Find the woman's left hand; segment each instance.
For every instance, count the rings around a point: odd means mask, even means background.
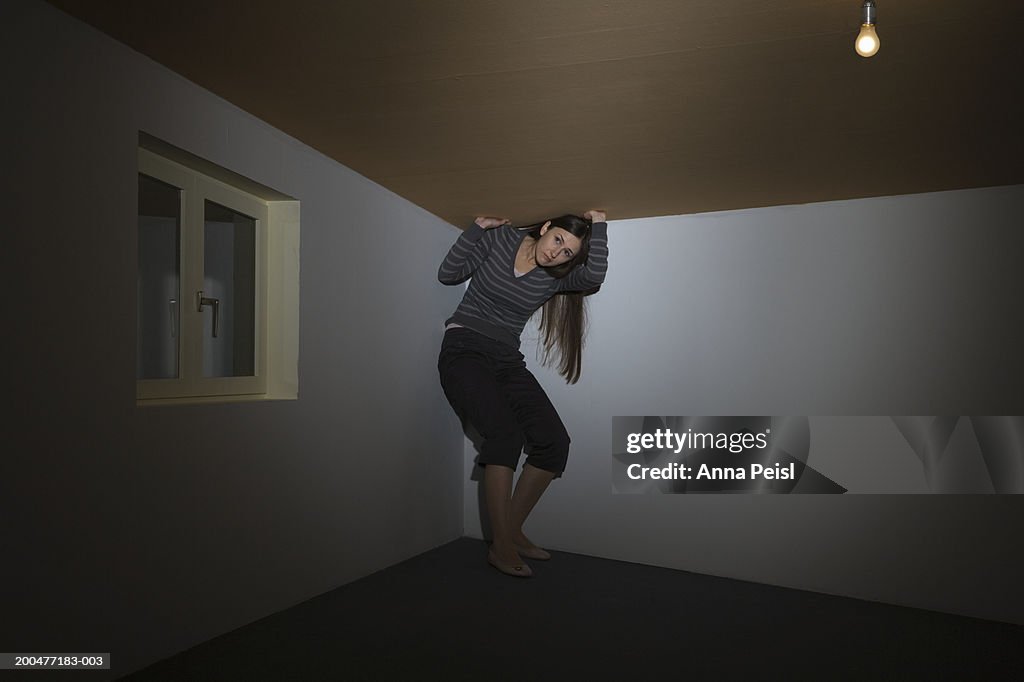
[[[606,214],[602,211],[594,209],[595,210],[590,210],[584,213],[584,217],[589,219],[593,223],[602,222],[606,222]]]
[[[507,224],[510,224],[510,220],[506,218],[482,217],[477,217],[475,221],[477,225],[484,229],[489,229]]]

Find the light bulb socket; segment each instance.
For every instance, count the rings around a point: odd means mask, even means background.
[[[875,25],[877,12],[874,0],[865,0],[862,6],[862,24],[867,25]]]

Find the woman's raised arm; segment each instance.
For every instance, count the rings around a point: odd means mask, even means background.
[[[593,219],[590,237],[589,252],[586,264],[576,268],[568,275],[559,281],[558,291],[586,291],[602,284],[607,273],[608,265],[607,225],[604,212],[593,210],[584,214],[585,217]]]
[[[496,237],[491,228],[509,223],[508,219],[478,217],[471,226],[461,234],[451,248],[439,267],[438,280],[444,284],[458,284],[470,276],[488,257]]]

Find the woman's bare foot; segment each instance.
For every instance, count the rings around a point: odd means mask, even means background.
[[[520,531],[512,533],[512,540],[516,549],[519,554],[528,558],[543,560],[547,560],[552,557],[548,552],[536,545]]]
[[[523,564],[522,560],[516,551],[515,546],[511,543],[498,543],[496,542],[491,544],[490,551],[498,561],[505,564],[518,565]]]
[[[532,575],[532,571],[529,566],[525,564],[515,549],[514,546],[506,543],[495,543],[490,546],[488,557],[488,561],[502,572],[511,575],[519,577],[528,577]]]

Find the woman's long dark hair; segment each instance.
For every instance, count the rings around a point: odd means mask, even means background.
[[[587,317],[585,296],[593,291],[558,292],[543,305],[540,326],[544,349],[543,363],[546,367],[551,364],[553,350],[557,350],[559,357],[559,373],[571,384],[576,384],[581,373],[582,352],[586,330]],[[566,276],[577,267],[585,264],[588,258],[591,228],[591,221],[578,216],[569,214],[550,219],[549,229],[559,227],[581,239],[581,245],[577,253],[569,261],[545,269],[554,277],[560,279]],[[539,223],[515,228],[521,230],[534,228],[527,234],[536,240],[540,239],[540,228],[547,220]]]

